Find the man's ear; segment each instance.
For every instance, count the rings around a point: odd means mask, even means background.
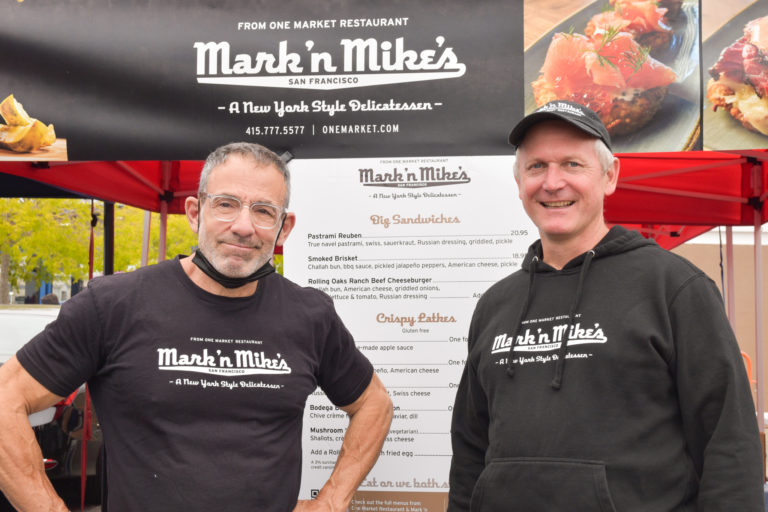
[[[199,213],[200,203],[198,197],[188,196],[185,201],[185,211],[188,222],[193,232],[197,234],[199,230]]]
[[[286,217],[281,230],[276,245],[284,245],[285,240],[286,241],[296,222],[296,218],[295,213],[287,212]]]
[[[618,158],[614,157],[612,164],[606,172],[607,183],[605,189],[605,196],[608,196],[614,193],[616,189],[618,181],[620,168],[620,162]]]

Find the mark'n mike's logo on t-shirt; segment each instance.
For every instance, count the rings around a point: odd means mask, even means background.
[[[238,349],[229,354],[222,354],[222,350],[216,350],[212,352],[206,349],[196,353],[181,353],[175,348],[158,348],[158,369],[169,371],[188,371],[208,374],[225,375],[285,374],[290,374],[292,369],[278,352],[274,357],[270,357],[262,351],[242,350]]]
[[[523,334],[517,335],[517,341],[506,333],[495,335],[491,349],[492,354],[508,352],[514,344],[514,352],[538,352],[555,350],[559,349],[565,338],[569,346],[584,344],[607,343],[607,338],[598,324],[594,324],[594,328],[583,328],[579,322],[569,327],[569,323],[553,325],[549,331],[539,327],[535,329],[527,328]]]

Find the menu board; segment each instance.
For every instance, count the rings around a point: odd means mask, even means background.
[[[362,484],[350,510],[444,510],[451,453],[449,429],[454,398],[466,357],[468,328],[475,302],[491,284],[518,269],[530,243],[537,237],[518,200],[512,170],[513,157],[436,157],[297,161],[291,164],[293,181],[291,210],[297,213],[297,223],[284,249],[284,274],[299,284],[315,287],[331,295],[342,320],[355,337],[357,346],[373,363],[396,407],[392,426],[376,466]],[[307,498],[321,488],[334,466],[347,424],[347,417],[318,390],[310,398],[305,409],[303,486],[300,497]]]

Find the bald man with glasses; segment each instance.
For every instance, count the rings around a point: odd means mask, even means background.
[[[58,318],[0,369],[0,488],[19,510],[67,510],[44,475],[42,457],[26,415],[55,403],[85,382],[89,384],[102,429],[106,458],[107,493],[105,511],[345,511],[356,489],[378,457],[392,418],[392,402],[369,361],[361,354],[334,309],[331,299],[320,291],[299,286],[275,273],[270,263],[276,244],[283,244],[296,222],[295,215],[289,211],[290,175],[285,163],[274,153],[257,144],[235,143],[216,149],[204,163],[197,197],[186,198],[187,221],[199,237],[196,253],[124,274],[99,278],[63,305]],[[300,484],[302,419],[306,398],[318,387],[350,418],[333,474],[314,500],[297,500]]]

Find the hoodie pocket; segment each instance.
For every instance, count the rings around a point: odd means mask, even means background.
[[[504,458],[493,460],[482,472],[477,482],[471,498],[471,511],[476,512],[516,511],[533,512],[616,512],[608,487],[604,463],[597,461],[543,458]]]

